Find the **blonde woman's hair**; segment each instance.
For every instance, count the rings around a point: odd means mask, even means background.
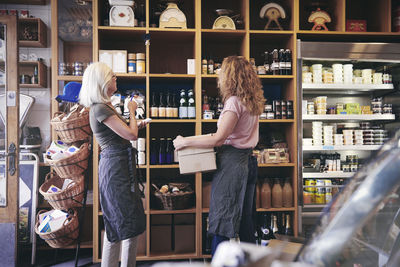
[[[223,103],[231,96],[237,96],[246,107],[249,112],[253,115],[259,115],[263,112],[265,100],[260,80],[249,61],[243,57],[237,56],[229,56],[223,60],[218,80],[218,84]]]
[[[95,103],[105,103],[111,101],[107,93],[109,85],[112,80],[113,73],[111,69],[105,63],[97,62],[89,65],[86,69],[83,75],[82,84],[79,96],[79,103],[85,107],[89,107]]]

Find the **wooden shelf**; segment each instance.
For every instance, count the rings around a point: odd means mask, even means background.
[[[82,76],[75,76],[69,75],[67,76],[57,76],[57,80],[60,81],[82,81]]]
[[[169,165],[150,165],[149,168],[152,169],[164,169],[175,168],[179,168],[179,165],[177,164],[171,164]]]
[[[272,120],[264,119],[260,119],[259,122],[262,123],[292,123],[296,120],[292,119],[270,119]]]
[[[197,121],[194,119],[152,119],[151,123],[194,123]]]
[[[25,27],[37,29],[38,34],[38,39],[36,40],[24,40],[20,39],[19,42],[19,46],[22,47],[36,47],[43,48],[47,47],[47,30],[46,26],[40,18],[19,18],[19,31],[23,31]],[[21,36],[21,32],[19,32],[19,36]]]
[[[267,209],[261,208],[257,208],[257,212],[280,212],[291,211],[295,211],[295,208],[293,207],[287,208],[281,207],[283,208],[271,208]]]
[[[177,210],[150,210],[150,214],[154,215],[155,214],[185,214],[196,213],[196,209],[194,207],[193,209]]]
[[[271,163],[269,164],[258,164],[258,167],[262,168],[271,167],[295,167],[295,163],[277,163],[275,164]]]
[[[172,253],[168,254],[164,254],[156,253],[152,252],[154,253],[150,253],[150,256],[145,256],[137,257],[137,260],[149,260],[160,261],[165,260],[184,259],[191,259],[198,258],[198,255],[195,253],[176,254]]]
[[[152,78],[184,78],[193,79],[197,76],[196,75],[186,74],[157,74],[153,73],[148,75]]]

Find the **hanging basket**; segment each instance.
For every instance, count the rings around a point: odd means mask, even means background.
[[[54,209],[65,210],[74,207],[83,207],[84,189],[84,176],[82,175],[75,177],[70,177],[69,179],[73,180],[65,189],[59,192],[47,193],[47,192],[51,185],[53,185],[61,189],[65,179],[61,178],[54,172],[51,172],[46,175],[45,182],[40,186],[39,191]]]
[[[45,210],[41,210],[37,215],[35,228],[35,232],[50,246],[54,248],[62,248],[69,245],[75,244],[77,240],[79,233],[79,222],[76,209],[72,209],[68,212],[70,213],[68,217],[64,222],[63,226],[57,230],[52,232],[42,233],[38,230],[39,224],[39,216],[41,213],[48,212]]]
[[[64,112],[56,112],[53,118],[50,122],[53,128],[61,140],[66,143],[72,143],[74,142],[88,139],[88,137],[92,135],[92,133],[89,122],[89,113],[90,112],[86,111],[77,117],[63,121],[57,120],[55,119]]]
[[[88,161],[90,150],[89,152],[89,147],[88,143],[82,144],[77,152],[65,158],[57,160],[46,159],[46,161],[56,172],[61,178],[71,178],[80,176],[88,167]]]

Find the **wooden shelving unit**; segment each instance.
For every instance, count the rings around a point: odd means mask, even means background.
[[[24,47],[36,47],[43,48],[47,47],[47,28],[43,21],[39,18],[19,18],[18,23],[19,21],[19,46]],[[23,36],[23,32],[25,27],[38,30],[37,31],[37,40],[25,40],[21,38]]]
[[[144,4],[146,21],[145,27],[112,27],[103,25],[102,18],[105,14],[103,8],[106,0],[92,0],[93,26],[93,43],[82,46],[75,51],[78,45],[72,42],[64,42],[67,47],[62,55],[57,46],[57,34],[52,34],[53,59],[69,58],[72,62],[78,59],[81,54],[90,55],[90,61],[98,62],[98,51],[104,49],[122,49],[132,53],[146,53],[146,72],[142,74],[117,74],[118,83],[139,85],[145,88],[146,99],[150,99],[152,90],[161,84],[176,84],[178,91],[180,83],[188,84],[195,90],[196,118],[189,120],[169,120],[154,119],[145,130],[140,133],[140,137],[146,138],[146,152],[150,151],[150,139],[154,137],[203,134],[215,129],[217,120],[203,120],[201,112],[202,90],[211,90],[215,95],[218,91],[216,85],[217,75],[201,75],[201,59],[211,56],[221,58],[234,54],[242,55],[247,58],[260,58],[260,52],[277,48],[289,48],[292,52],[292,67],[293,75],[259,75],[263,85],[279,84],[281,88],[281,98],[287,100],[293,100],[293,110],[298,110],[296,80],[302,78],[296,76],[297,70],[296,62],[297,54],[296,39],[301,38],[308,40],[334,40],[338,38],[346,40],[373,40],[400,41],[400,34],[392,31],[391,18],[391,0],[383,0],[383,7],[378,9],[382,22],[371,28],[369,32],[345,32],[346,20],[358,15],[354,9],[362,0],[339,0],[329,1],[328,7],[333,21],[327,25],[330,31],[311,31],[312,24],[306,22],[310,12],[306,8],[313,0],[281,0],[282,4],[289,14],[288,19],[282,23],[284,30],[263,30],[267,20],[259,19],[259,11],[264,3],[258,1],[242,0],[216,2],[211,0],[185,1],[182,10],[186,15],[189,29],[162,29],[150,27],[150,14],[158,2],[154,0],[139,0],[138,4]],[[210,174],[196,173],[185,178],[194,186],[196,195],[194,208],[186,210],[174,211],[154,210],[150,196],[151,183],[156,178],[167,179],[172,176],[179,176],[178,164],[154,165],[147,164],[139,167],[146,177],[145,208],[147,229],[145,233],[146,245],[145,255],[138,256],[138,260],[165,260],[176,259],[209,258],[203,251],[204,217],[209,209],[202,207],[203,181],[210,178]],[[174,216],[178,214],[195,214],[195,250],[191,253],[156,253],[151,251],[151,236],[153,216]],[[284,175],[291,178],[294,191],[294,207],[279,209],[258,209],[257,212],[289,212],[293,218],[294,234],[298,234],[297,186],[298,182],[297,143],[298,122],[296,111],[292,120],[260,120],[260,129],[267,127],[280,127],[285,134],[290,152],[290,163],[272,164],[259,164],[259,175],[266,175],[270,172]],[[103,228],[98,189],[97,167],[99,149],[95,143],[93,149],[93,191],[94,195],[93,214],[93,262],[101,262],[101,232]],[[215,18],[214,9],[223,7],[241,14],[244,22],[243,27],[237,30],[212,30],[212,24]],[[57,76],[58,61],[52,60],[52,91],[55,96],[62,89],[59,85],[66,81],[80,81],[82,77],[76,76]],[[195,75],[186,74],[186,59],[195,59]],[[52,18],[57,17],[57,0],[52,0]],[[144,45],[143,34],[150,34],[150,45]],[[149,117],[150,101],[146,101],[146,116]],[[377,21],[371,18],[367,18],[368,25],[374,25]],[[52,102],[53,112],[58,110],[58,103]],[[52,29],[57,29],[57,19],[53,20]],[[369,6],[377,5],[373,0],[367,0]],[[146,164],[150,159],[149,153],[146,153]]]
[[[32,78],[32,76],[34,72],[34,68],[37,67],[38,69],[38,83],[34,84],[20,84],[20,88],[47,88],[47,68],[42,61],[23,61],[18,63],[19,65],[19,73],[22,74],[29,74]]]

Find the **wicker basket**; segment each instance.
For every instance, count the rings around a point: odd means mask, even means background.
[[[64,121],[56,121],[55,118],[59,116],[63,112],[56,112],[53,118],[50,122],[53,128],[62,141],[66,143],[72,143],[76,141],[84,140],[88,139],[88,137],[92,135],[92,133],[89,122],[89,112],[85,112],[79,116],[75,118]]]
[[[37,215],[35,228],[35,232],[44,240],[45,240],[48,245],[54,248],[61,248],[76,243],[79,233],[79,222],[76,209],[72,209],[68,212],[70,213],[69,217],[65,220],[64,225],[59,229],[55,231],[46,233],[42,233],[38,231],[39,223],[39,216],[41,213],[48,212],[45,210],[41,210]]]
[[[170,192],[165,193],[161,193],[158,188],[153,183],[154,189],[155,187],[154,195],[161,203],[162,209],[167,210],[178,210],[191,208],[193,205],[193,201],[194,191],[190,188],[188,183],[170,183],[169,186],[172,187],[177,187],[181,190],[185,190],[185,189],[189,188],[189,191],[181,191],[172,193]]]
[[[46,159],[46,161],[56,172],[61,178],[69,178],[74,179],[74,177],[78,177],[80,175],[86,170],[88,166],[89,148],[88,143],[83,143],[80,147],[79,151],[78,151],[72,155],[62,159],[56,160]]]
[[[76,177],[70,177],[73,181],[67,187],[67,188],[59,192],[51,193],[46,193],[51,185],[61,188],[64,182],[64,179],[59,177],[55,172],[51,172],[46,175],[45,182],[40,186],[39,191],[54,209],[66,210],[73,207],[81,207],[84,195],[84,177],[83,175]]]

